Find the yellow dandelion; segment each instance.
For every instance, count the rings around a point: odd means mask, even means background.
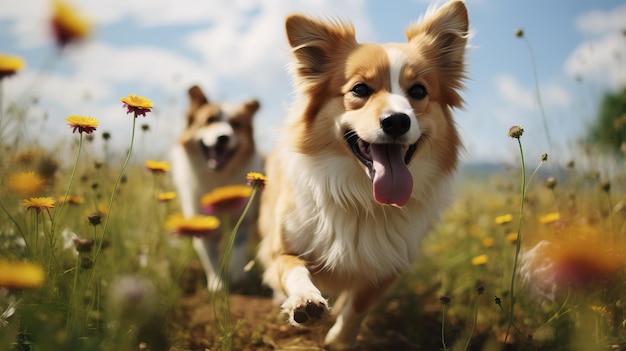
[[[10,175],[7,180],[7,184],[8,188],[17,193],[24,196],[32,195],[41,191],[45,184],[44,178],[33,172],[20,172]]]
[[[263,189],[265,187],[267,180],[266,176],[261,173],[255,172],[249,172],[246,177],[247,183],[249,185],[253,187],[254,188],[259,188]]]
[[[93,117],[89,117],[72,115],[66,118],[66,120],[72,129],[73,134],[77,131],[80,133],[86,132],[84,133],[89,134],[96,130],[97,126],[99,126],[99,121]]]
[[[485,248],[489,248],[494,246],[495,244],[495,239],[491,237],[489,237],[482,240],[482,246]]]
[[[150,112],[153,107],[153,102],[149,99],[141,96],[130,94],[126,97],[119,98],[124,105],[127,109],[127,114],[134,113],[135,117],[140,116],[140,115],[145,117],[146,113]]]
[[[87,19],[77,12],[75,8],[65,1],[55,0],[54,3],[53,14],[51,20],[51,25],[53,33],[59,47],[63,47],[72,42],[81,40],[87,37],[91,31],[91,24]]]
[[[61,203],[66,203],[74,205],[79,205],[83,203],[85,201],[81,198],[68,195],[69,196],[65,197],[62,196],[58,198],[58,202]]]
[[[494,223],[500,225],[508,223],[512,221],[513,217],[511,214],[507,214],[498,216],[494,219]]]
[[[12,289],[35,288],[42,286],[45,279],[45,274],[44,269],[39,265],[34,263],[23,261],[25,262],[15,262],[4,260],[0,260],[0,287]]]
[[[35,198],[23,199],[23,206],[27,208],[27,210],[36,210],[37,213],[39,213],[43,210],[48,210],[54,208],[55,202],[54,198],[48,197],[33,197]]]
[[[106,216],[108,213],[108,205],[106,204],[101,203],[97,205],[97,212],[102,216]]]
[[[15,56],[0,54],[0,80],[6,77],[12,76],[18,71],[24,68],[25,64],[21,57]]]
[[[165,228],[174,231],[177,235],[186,236],[205,237],[214,235],[218,233],[216,230],[220,227],[220,222],[218,218],[213,216],[195,216],[187,218],[181,215],[171,215],[166,221]]]
[[[471,259],[471,264],[475,266],[485,265],[488,261],[488,256],[484,254],[481,255],[477,256],[476,256]]]
[[[168,172],[170,170],[170,166],[168,162],[159,161],[147,160],[145,164],[146,168],[153,173],[157,174],[164,173]]]
[[[242,210],[251,194],[252,190],[250,187],[243,185],[232,185],[228,186],[219,187],[201,197],[200,201],[203,213],[215,215],[215,214],[222,213],[234,214]]]
[[[515,243],[518,239],[518,233],[516,232],[511,232],[506,235],[506,240],[512,243]]]
[[[163,202],[171,201],[172,200],[176,198],[176,192],[165,192],[163,193],[159,193],[157,196],[158,201]]]
[[[560,220],[560,213],[558,212],[554,212],[541,216],[540,215],[539,221],[540,223],[545,224],[550,224]]]

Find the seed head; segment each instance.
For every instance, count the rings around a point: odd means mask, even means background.
[[[509,137],[517,139],[520,139],[524,131],[522,127],[518,126],[514,126],[510,128],[508,133]]]
[[[515,35],[518,38],[522,38],[524,35],[523,29],[520,28],[516,30]]]

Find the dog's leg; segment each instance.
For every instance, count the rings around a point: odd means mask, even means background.
[[[197,238],[193,237],[193,245],[200,260],[206,274],[207,282],[207,287],[209,291],[216,291],[222,288],[222,282],[217,272],[220,266],[219,241],[213,240],[209,238]]]
[[[349,293],[346,303],[337,317],[336,321],[327,334],[325,338],[325,345],[331,350],[349,350],[353,348],[362,322],[369,311],[379,300],[382,296],[393,284],[396,278],[383,280],[375,285],[366,287]]]
[[[281,255],[273,260],[272,264],[267,269],[264,276],[265,282],[275,290],[279,290],[286,295],[286,299],[281,306],[282,311],[289,316],[289,322],[295,326],[312,326],[329,315],[328,303],[319,290],[313,283],[311,274],[307,268],[305,261],[295,256],[289,255]]]

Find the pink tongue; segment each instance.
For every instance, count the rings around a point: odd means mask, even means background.
[[[404,206],[408,201],[412,191],[413,183],[413,179],[409,171],[404,162],[404,154],[401,145],[393,144],[371,144],[370,148],[373,164],[373,168],[375,172],[373,182],[373,192],[376,201],[381,204],[389,204],[400,207]]]

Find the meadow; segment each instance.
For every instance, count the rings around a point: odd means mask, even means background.
[[[182,218],[166,160],[145,159],[135,145],[144,131],[140,121],[151,118],[153,103],[149,98],[130,94],[120,99],[120,115],[126,115],[133,134],[125,153],[117,154],[109,145],[111,136],[96,118],[71,115],[66,120],[67,135],[46,150],[30,139],[15,137],[38,125],[30,123],[31,99],[5,103],[0,89],[0,259],[0,350],[88,350],[321,350],[325,329],[302,329],[290,327],[272,304],[269,291],[261,285],[258,265],[251,264],[248,284],[210,294],[189,237],[208,234],[220,224],[232,235],[222,238],[226,253],[245,208],[233,216],[213,215],[191,219]],[[430,235],[422,243],[422,258],[364,322],[358,340],[359,350],[626,350],[626,171],[623,155],[616,155],[582,144],[575,160],[554,162],[549,155],[524,155],[524,144],[542,136],[525,134],[521,127],[511,126],[509,141],[520,150],[510,163],[494,167],[489,171],[463,167],[457,183],[454,202]],[[90,27],[60,1],[53,22],[59,49],[83,38]],[[214,205],[258,201],[255,195],[262,190],[263,175],[252,175],[248,190],[214,198]],[[0,55],[0,83],[4,87],[23,66],[20,58]]]

